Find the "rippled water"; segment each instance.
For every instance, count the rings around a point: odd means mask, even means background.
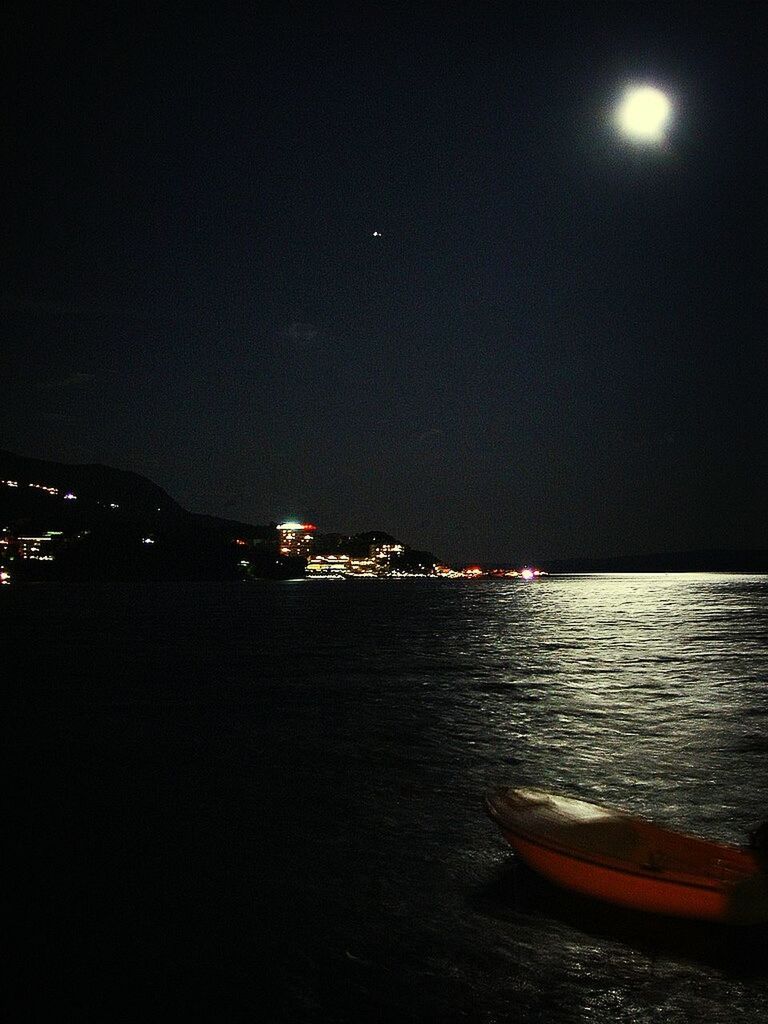
[[[14,1019],[37,1019],[40,998],[54,998],[61,1019],[111,1019],[118,1008],[133,1019],[273,1020],[278,1021],[763,1021],[768,1018],[768,936],[765,929],[726,929],[632,914],[563,893],[520,868],[481,808],[482,792],[497,781],[526,782],[624,807],[689,830],[737,843],[768,813],[768,577],[718,575],[548,577],[534,583],[491,581],[307,582],[250,586],[184,585],[3,588],[0,610],[20,672],[12,674],[11,787],[20,810],[14,828],[23,856]]]

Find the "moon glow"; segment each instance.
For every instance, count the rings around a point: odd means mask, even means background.
[[[617,108],[616,119],[619,129],[626,138],[639,143],[652,143],[662,141],[668,127],[672,111],[672,105],[667,95],[656,87],[650,86],[634,86],[626,90]]]

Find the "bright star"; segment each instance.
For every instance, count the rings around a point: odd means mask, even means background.
[[[377,231],[374,231],[373,233],[373,237],[381,237],[381,232]]]
[[[619,129],[628,138],[639,143],[649,143],[658,142],[663,139],[671,117],[672,105],[667,95],[656,87],[650,86],[635,86],[627,89],[616,111],[616,119]]]

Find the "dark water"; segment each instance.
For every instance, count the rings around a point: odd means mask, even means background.
[[[6,1020],[433,1021],[763,1022],[768,1019],[768,929],[723,929],[632,914],[567,895],[519,868],[481,808],[482,792],[497,781],[528,782],[625,807],[708,836],[737,842],[768,813],[768,577],[667,575],[548,578],[532,584],[494,581],[310,582],[248,586],[188,585],[1,588],[0,611],[10,642],[5,689],[11,704],[6,746],[10,751],[11,835],[22,853],[23,867],[5,875],[18,902],[10,931],[16,966]]]

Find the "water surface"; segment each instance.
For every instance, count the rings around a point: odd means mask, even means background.
[[[24,868],[14,885],[25,907],[14,933],[19,951],[13,1019],[39,1019],[40,999],[54,998],[62,1019],[164,1019],[312,1021],[719,1021],[768,1019],[768,945],[764,929],[731,930],[646,917],[569,896],[520,868],[480,807],[483,791],[498,781],[530,783],[627,808],[685,829],[736,843],[768,813],[768,577],[714,575],[603,575],[520,581],[313,581],[245,586],[198,584],[2,588],[0,611],[9,642],[12,771],[10,783]]]

